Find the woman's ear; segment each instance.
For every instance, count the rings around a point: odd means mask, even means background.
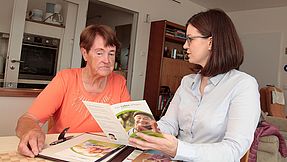
[[[82,54],[85,61],[87,61],[87,54],[88,56],[86,49],[85,50],[82,46],[80,49],[80,50]]]
[[[209,37],[208,40],[208,50],[211,50],[212,48],[212,37]]]

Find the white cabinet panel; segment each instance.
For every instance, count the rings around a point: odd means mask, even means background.
[[[38,35],[49,37],[58,38],[58,39],[62,39],[64,32],[64,28],[50,25],[44,24],[28,21],[25,22],[25,27],[24,32],[27,33]]]
[[[13,11],[11,24],[10,33],[7,56],[8,56],[8,60],[6,62],[4,81],[10,84],[6,84],[10,87],[16,87],[16,84],[13,84],[18,82],[19,64],[19,62],[13,62],[10,60],[20,60],[20,56],[22,43],[23,34],[24,30],[25,16],[26,11],[28,2],[27,0],[14,0]]]
[[[1,3],[0,10],[0,32],[5,33],[9,33],[10,29],[11,19],[12,21],[12,15],[14,0],[0,0],[0,5]]]

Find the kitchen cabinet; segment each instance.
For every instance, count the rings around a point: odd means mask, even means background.
[[[14,0],[0,0],[0,5],[1,3],[0,10],[0,32],[3,33],[9,33],[10,31],[10,26],[12,18],[12,14],[14,2]]]
[[[30,79],[19,79],[19,69],[21,62],[21,52],[22,46],[23,34],[26,33],[42,36],[56,38],[60,40],[59,52],[57,62],[57,71],[67,68],[76,67],[80,67],[81,57],[80,50],[78,46],[79,42],[79,36],[82,30],[84,29],[86,20],[86,14],[88,6],[88,0],[56,0],[55,3],[62,3],[64,12],[64,20],[65,20],[63,25],[54,25],[35,21],[27,20],[27,12],[32,9],[39,8],[44,10],[45,8],[46,1],[30,0],[14,0],[12,12],[12,18],[9,33],[9,40],[6,60],[5,71],[0,81],[4,82],[3,87],[17,88],[18,83],[22,83],[33,86],[37,84],[41,84],[45,85],[49,83],[49,80],[39,80],[38,78]]]

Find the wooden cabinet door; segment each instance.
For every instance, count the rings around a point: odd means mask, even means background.
[[[183,77],[184,76],[192,73],[193,71],[191,70],[192,66],[189,62],[181,60],[176,59],[166,58],[165,57],[163,58],[162,67],[161,80],[160,85],[163,86],[169,86],[172,93],[176,93],[175,92],[180,84],[181,81]]]
[[[179,84],[180,84],[180,61],[175,59],[167,58],[163,58],[162,66],[161,81],[160,85],[163,86],[168,86],[173,94],[176,90],[177,89]]]

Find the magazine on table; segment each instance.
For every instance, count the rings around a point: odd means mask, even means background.
[[[91,162],[108,161],[115,157],[125,146],[119,144],[111,143],[106,137],[95,134],[88,133],[84,133],[82,134],[77,136],[64,142],[51,146],[42,150],[37,157],[38,157],[54,161],[61,161],[82,162]]]
[[[175,162],[175,161],[171,159],[171,157],[158,151],[153,150],[149,150],[145,151],[135,149],[134,151],[129,154],[126,158],[121,161],[124,162]]]
[[[163,135],[157,131],[156,124],[154,121],[154,118],[150,109],[145,100],[140,100],[138,101],[132,101],[115,104],[112,105],[87,101],[83,101],[85,105],[91,114],[100,126],[104,133],[111,142],[124,145],[128,145],[128,138],[131,137],[140,138],[136,136],[136,132],[141,132],[152,136],[159,137],[163,137]]]

